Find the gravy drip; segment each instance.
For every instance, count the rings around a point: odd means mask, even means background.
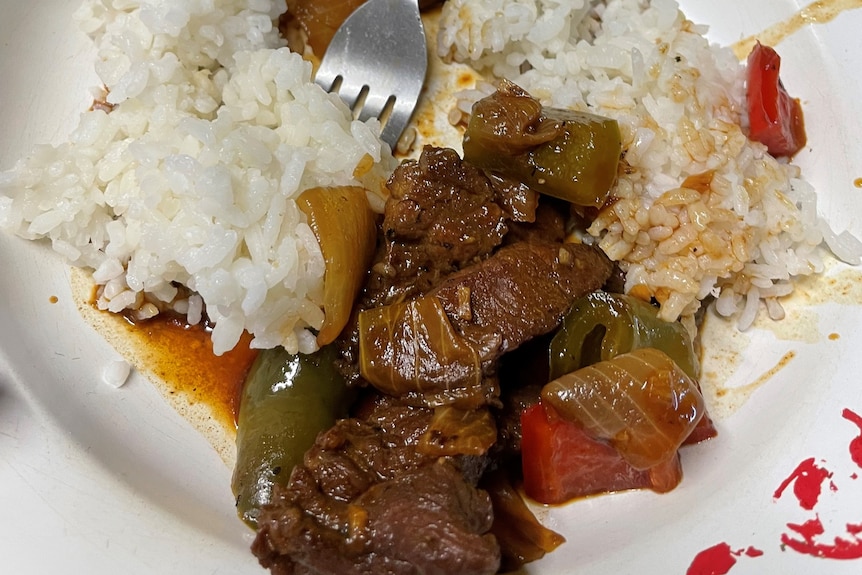
[[[843,12],[862,7],[862,0],[817,0],[801,9],[789,18],[773,25],[759,33],[739,41],[731,46],[735,54],[740,60],[747,58],[757,41],[773,47],[808,24],[824,24],[834,19]]]

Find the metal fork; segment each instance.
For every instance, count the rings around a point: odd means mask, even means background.
[[[353,12],[344,22],[334,36],[322,60],[314,80],[327,91],[337,93],[353,111],[355,117],[363,121],[376,116],[382,123],[381,139],[394,149],[415,108],[423,86],[427,69],[427,44],[417,0],[368,0]]]

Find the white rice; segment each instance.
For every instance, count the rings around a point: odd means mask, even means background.
[[[86,0],[75,18],[99,49],[96,69],[107,91],[105,104],[83,114],[67,144],[39,147],[0,178],[0,226],[28,239],[46,238],[72,264],[93,269],[101,308],[148,318],[166,306],[186,315],[191,324],[210,318],[216,354],[233,348],[244,329],[253,334],[253,347],[285,346],[290,352],[315,350],[314,330],[321,326],[324,263],[316,240],[294,200],[306,188],[330,185],[365,185],[376,210],[382,208],[383,183],[395,164],[390,152],[377,138],[378,124],[354,122],[346,106],[310,82],[311,66],[285,48],[273,24],[285,3],[259,0]],[[630,172],[621,177],[614,191],[617,200],[587,231],[627,272],[627,290],[659,299],[664,319],[689,318],[707,295],[717,296],[716,310],[748,327],[763,300],[771,318],[784,315],[778,300],[792,291],[794,277],[822,271],[820,247],[825,242],[842,260],[859,263],[862,247],[851,234],[835,234],[817,215],[814,191],[795,166],[776,161],[743,134],[744,69],[729,50],[707,44],[704,28],[686,21],[673,0],[448,0],[444,6],[438,46],[442,55],[519,84],[548,105],[590,110],[619,120]],[[685,178],[711,173],[699,190],[680,189]],[[480,87],[464,94],[471,102],[487,93]]]
[[[837,236],[817,214],[815,192],[796,166],[771,158],[764,147],[745,137],[744,68],[729,49],[708,44],[705,27],[687,21],[674,0],[609,0],[603,3],[586,0],[449,0],[444,4],[438,48],[440,56],[474,66],[491,78],[508,78],[550,106],[587,110],[616,119],[622,130],[625,159],[632,170],[621,176],[613,192],[618,201],[603,211],[587,231],[608,255],[620,262],[627,275],[626,291],[660,300],[663,319],[691,318],[706,296],[717,296],[717,313],[735,317],[743,330],[752,324],[762,299],[771,318],[784,316],[778,299],[792,292],[794,278],[823,271],[820,247],[825,243],[838,258],[857,265],[862,255],[862,244],[848,232]],[[695,190],[680,189],[686,178],[708,173],[713,176]],[[472,102],[482,91],[463,94]],[[459,109],[469,109],[469,102],[462,102]]]
[[[273,23],[286,4],[262,0],[87,0],[75,17],[99,50],[96,69],[107,90],[107,103],[115,106],[110,113],[98,109],[84,113],[68,142],[58,147],[41,146],[0,177],[0,226],[28,239],[49,238],[54,249],[74,265],[92,268],[100,290],[98,306],[116,312],[133,309],[138,318],[150,317],[166,305],[187,314],[190,323],[200,322],[205,312],[214,325],[213,341],[216,354],[233,348],[244,329],[254,334],[253,347],[285,346],[288,350],[310,352],[317,346],[311,330],[322,326],[322,283],[324,264],[317,241],[294,200],[304,190],[315,186],[362,185],[373,192],[374,207],[380,210],[384,181],[394,166],[390,151],[376,136],[380,125],[355,121],[341,101],[310,82],[311,65],[286,49]],[[175,284],[185,285],[194,295],[184,297]]]

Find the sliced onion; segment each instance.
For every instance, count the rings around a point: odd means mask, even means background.
[[[434,456],[483,455],[497,440],[497,431],[495,419],[487,407],[479,409],[460,409],[450,405],[436,407],[427,431],[422,434],[417,445],[417,452]]]
[[[704,401],[696,383],[664,353],[652,348],[643,348],[578,370],[558,378],[543,387],[542,399],[556,409],[562,417],[578,423],[593,437],[609,441],[629,464],[638,469],[647,469],[670,459],[695,427],[705,412]]]
[[[376,244],[376,227],[375,220],[363,188],[351,186],[329,188],[312,188],[303,192],[297,200],[298,207],[305,214],[319,244],[325,261],[324,294],[323,303],[325,319],[317,338],[318,345],[323,346],[334,341],[347,323],[351,313],[354,300],[364,281],[367,268],[373,256]]]
[[[438,297],[428,295],[406,302],[401,302],[362,311],[359,315],[360,371],[364,379],[384,393],[399,396],[412,393],[424,395],[426,405],[440,405],[444,403],[456,403],[455,399],[463,399],[462,406],[466,407],[469,402],[465,396],[470,396],[473,390],[481,388],[482,379],[481,360],[478,351],[454,329]],[[442,402],[436,395],[451,396],[452,401]]]

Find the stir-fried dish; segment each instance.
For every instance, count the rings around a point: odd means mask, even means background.
[[[511,486],[522,484],[528,496],[543,503],[559,503],[580,495],[644,487],[665,492],[682,479],[677,449],[703,424],[696,441],[714,435],[697,382],[698,366],[690,335],[681,324],[662,321],[651,304],[617,293],[620,272],[598,248],[573,240],[573,210],[603,204],[616,177],[621,151],[618,127],[611,119],[549,111],[515,85],[508,83],[478,104],[465,134],[464,160],[454,150],[426,147],[418,159],[402,162],[388,182],[390,193],[379,228],[377,251],[355,309],[340,338],[312,356],[287,356],[281,351],[264,351],[253,366],[240,409],[237,469],[233,478],[242,517],[259,530],[253,549],[263,565],[278,573],[493,573],[539,557],[562,541],[541,527],[519,503],[523,517],[495,522],[521,494]],[[360,245],[366,231],[347,224],[341,227],[346,245]],[[509,361],[532,366],[515,374],[502,367]],[[354,403],[344,418],[348,397]]]
[[[794,277],[818,272],[821,243],[849,261],[859,256],[848,236],[837,236],[808,209],[813,191],[789,160],[806,144],[801,106],[781,84],[777,52],[758,43],[743,67],[706,41],[674,4],[625,0],[554,2],[420,2],[439,26],[436,42],[440,62],[465,66],[489,80],[457,94],[448,121],[464,134],[452,147],[425,144],[399,160],[377,138],[380,123],[355,121],[341,101],[311,83],[313,65],[340,24],[363,0],[266,2],[223,0],[212,10],[184,2],[174,10],[118,9],[101,0],[88,0],[77,16],[99,47],[105,90],[65,148],[39,151],[0,181],[0,223],[26,238],[45,238],[73,264],[93,271],[97,308],[123,314],[137,326],[167,315],[183,325],[211,327],[213,351],[259,348],[239,393],[233,490],[240,519],[257,532],[251,549],[263,566],[278,574],[422,573],[491,574],[516,569],[564,544],[564,538],[536,520],[530,505],[563,503],[579,497],[631,489],[669,493],[683,478],[679,449],[717,436],[701,389],[697,331],[706,305],[748,327],[762,302],[774,320],[784,314],[778,299],[792,291]]]

